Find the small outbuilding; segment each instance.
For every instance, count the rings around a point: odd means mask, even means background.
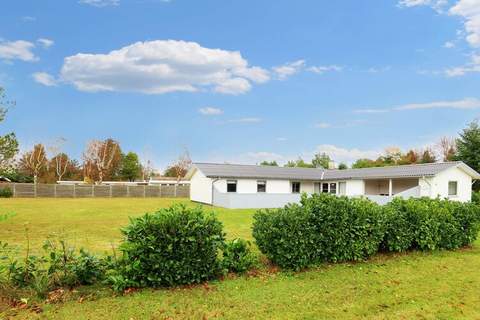
[[[405,198],[416,197],[445,198],[457,201],[467,202],[471,200],[472,184],[474,180],[480,179],[480,174],[463,162],[445,162],[441,163],[420,164],[358,169],[337,170],[310,168],[297,168],[249,165],[202,163],[194,163],[187,176],[190,180],[190,197],[192,201],[227,208],[278,208],[290,203],[300,202],[301,193],[328,193],[343,196],[357,197],[364,196],[380,204],[388,203],[395,197],[401,197]]]

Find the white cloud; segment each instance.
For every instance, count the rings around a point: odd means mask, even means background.
[[[81,4],[85,4],[97,7],[118,6],[120,2],[120,0],[79,0],[80,5]]]
[[[37,82],[43,85],[48,86],[55,86],[57,85],[57,81],[54,77],[47,73],[43,72],[39,72],[32,74],[33,79]]]
[[[43,48],[47,48],[51,47],[54,43],[54,41],[50,39],[44,38],[39,38],[37,41]]]
[[[476,48],[480,47],[480,1],[476,0],[459,0],[449,11],[450,14],[462,17],[465,21],[464,26],[467,33],[466,40],[471,46]]]
[[[325,66],[312,66],[307,69],[308,71],[313,72],[318,74],[322,74],[328,72],[339,72],[343,70],[343,67],[335,65],[329,65]]]
[[[446,0],[402,0],[398,2],[398,6],[401,7],[408,7],[425,6],[429,6],[431,7],[438,12],[441,13],[443,12],[443,8],[447,5],[448,5],[448,1]]]
[[[300,72],[300,71],[304,69],[306,65],[305,60],[298,60],[296,61],[287,63],[283,65],[274,67],[272,69],[277,78],[277,79],[284,80],[293,75]]]
[[[445,74],[449,77],[454,77],[463,76],[467,74],[467,73],[476,72],[480,72],[480,55],[475,55],[475,54],[471,56],[470,62],[463,66],[448,68],[445,70]]]
[[[372,67],[367,70],[368,73],[382,73],[390,71],[392,69],[391,66],[386,66],[382,67]]]
[[[204,107],[199,109],[199,113],[203,114],[204,115],[219,115],[223,114],[223,110],[218,108],[212,107]]]
[[[449,48],[453,48],[455,47],[455,43],[451,41],[446,41],[448,42],[445,42],[443,47],[446,48],[451,49]]]
[[[287,141],[288,139],[284,137],[278,137],[277,136],[276,141],[281,142]]]
[[[6,41],[0,42],[0,59],[11,60],[19,60],[31,62],[39,60],[33,52],[34,47],[35,49],[35,44],[31,42],[22,40],[15,41]]]
[[[258,123],[262,121],[262,119],[261,118],[253,117],[244,117],[246,118],[231,119],[226,122],[233,123]]]
[[[22,21],[27,22],[35,22],[36,20],[36,18],[31,16],[23,16],[22,19]]]
[[[340,147],[333,145],[327,144],[323,144],[316,147],[316,151],[311,154],[318,153],[325,153],[337,162],[342,162],[351,163],[359,159],[364,158],[375,159],[382,154],[382,151],[376,150],[362,150],[355,148],[349,149]]]
[[[120,91],[139,92],[149,94],[160,94],[177,91],[195,92],[201,90],[212,90],[216,92],[227,94],[240,94],[249,91],[254,83],[262,83],[269,80],[268,71],[258,67],[251,67],[238,51],[231,51],[205,48],[194,42],[190,42],[170,40],[157,40],[155,41],[139,42],[105,54],[87,54],[81,53],[65,58],[61,73],[61,77],[65,82],[73,84],[78,90],[91,92],[106,91]]]
[[[317,128],[324,129],[332,127],[333,126],[329,123],[322,122],[320,123],[315,124],[316,129]]]
[[[408,110],[429,109],[465,109],[463,110],[480,109],[480,99],[474,98],[465,98],[460,100],[446,101],[438,101],[423,103],[417,103],[407,104],[390,108],[376,109],[371,108],[361,109],[356,110],[355,113],[383,113],[391,111],[404,111]]]

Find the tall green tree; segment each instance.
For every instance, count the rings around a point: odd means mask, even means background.
[[[0,135],[0,172],[6,170],[11,163],[15,156],[18,152],[19,148],[18,142],[14,133],[8,133],[4,135]],[[6,100],[5,90],[0,86],[0,123],[4,121],[6,116],[7,111],[9,106],[13,105],[13,103]]]
[[[137,154],[133,152],[128,153],[122,157],[122,162],[120,172],[121,177],[130,181],[133,181],[140,176],[142,168]]]
[[[286,165],[285,163],[285,167],[291,167],[308,168],[314,168],[314,165],[310,163],[305,162],[302,158],[299,158],[295,161],[288,161]]]
[[[473,121],[460,133],[460,137],[456,139],[457,151],[456,160],[462,161],[474,169],[478,171],[480,170],[480,127],[478,121]]]
[[[321,168],[328,169],[329,167],[330,162],[332,161],[330,157],[325,153],[316,153],[312,161],[312,165],[317,168]]]

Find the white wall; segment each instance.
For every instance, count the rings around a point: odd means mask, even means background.
[[[253,179],[222,179],[214,182],[215,189],[222,193],[227,193],[227,180],[237,180],[237,193],[242,194],[248,194],[257,193],[257,181],[267,181],[266,193],[273,194],[287,194],[291,193],[291,181],[287,180],[275,180]],[[301,192],[313,193],[313,182],[309,182],[301,181]]]
[[[471,201],[472,178],[469,175],[459,168],[453,167],[438,174],[431,179],[431,197],[434,198],[438,196],[441,198],[448,198],[451,200],[466,202]],[[457,181],[457,196],[448,196],[448,181]]]
[[[355,196],[364,195],[365,193],[365,184],[363,180],[347,180],[346,183],[346,195],[349,196]]]
[[[197,170],[192,177],[190,183],[190,200],[200,202],[202,203],[211,204],[212,196],[212,179],[206,177],[203,173]]]

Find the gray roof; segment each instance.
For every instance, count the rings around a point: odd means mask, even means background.
[[[322,180],[372,179],[385,178],[403,178],[428,177],[433,176],[447,169],[454,167],[458,167],[476,179],[480,179],[480,174],[462,162],[446,162],[442,163],[421,164],[383,167],[340,170],[329,170],[313,168],[297,168],[266,166],[229,164],[199,163],[194,163],[194,167],[201,171],[206,176],[212,178],[245,178],[268,179],[307,180],[317,181]]]

